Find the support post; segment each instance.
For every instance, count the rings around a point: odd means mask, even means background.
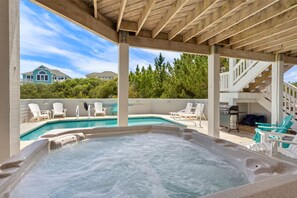
[[[0,83],[0,91],[1,89],[0,99],[0,163],[7,158],[15,154],[19,151],[20,147],[20,74],[19,66],[20,64],[20,46],[19,39],[20,41],[19,26],[19,0],[1,0],[0,3],[0,51],[0,70],[1,74]]]
[[[271,123],[275,124],[279,124],[283,119],[283,94],[284,68],[284,61],[283,54],[277,54],[275,57],[275,62],[273,63],[272,70],[272,86],[271,111]]]
[[[129,80],[129,45],[127,42],[128,33],[123,31],[120,31],[119,36],[119,41],[120,41],[118,46],[119,50],[119,60],[118,73],[119,71],[118,80],[118,126],[127,126],[128,124],[128,100]]]
[[[233,84],[233,69],[236,64],[236,59],[234,58],[229,58],[229,73],[228,82],[229,92],[232,92]]]
[[[218,52],[218,46],[211,46],[211,53],[208,57],[208,135],[218,138],[219,138],[219,118],[220,98],[220,81],[219,83],[220,77],[220,56]]]

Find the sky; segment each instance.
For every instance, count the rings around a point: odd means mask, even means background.
[[[21,0],[20,11],[20,54],[21,52],[20,67],[21,73],[32,71],[36,68],[42,65],[52,69],[58,69],[73,78],[80,78],[92,72],[112,71],[117,73],[118,69],[118,49],[116,45],[88,31],[77,25],[42,8],[27,0]],[[134,71],[137,65],[148,67],[147,66],[154,63],[154,59],[161,53],[165,57],[165,61],[173,62],[175,58],[179,58],[181,53],[156,50],[152,50],[130,47],[129,67],[130,71]],[[297,67],[294,67],[286,73],[284,77],[286,81],[297,81]]]

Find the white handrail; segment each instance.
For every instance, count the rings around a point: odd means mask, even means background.
[[[259,61],[247,60],[242,59],[234,66],[233,71],[233,85],[237,83],[252,67],[256,65]]]
[[[297,119],[297,114],[296,116],[297,108],[297,87],[289,83],[285,82],[284,81],[284,86],[283,91],[284,89],[283,96],[283,111],[287,113],[293,115],[294,118]],[[263,91],[264,97],[265,97],[270,100],[271,100],[271,85],[268,85]]]
[[[225,73],[220,73],[220,90],[223,91],[227,91],[229,88],[229,72],[223,72]]]

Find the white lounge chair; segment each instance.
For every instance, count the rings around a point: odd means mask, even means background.
[[[106,116],[106,108],[103,108],[103,106],[101,102],[95,102],[94,105],[94,116],[100,115],[105,116]]]
[[[180,117],[193,119],[197,119],[201,117],[202,119],[202,116],[205,120],[206,118],[204,112],[203,113],[204,108],[204,104],[202,103],[197,103],[195,109],[195,111],[193,112],[190,111],[189,113],[178,113],[179,118]]]
[[[66,111],[68,110],[63,108],[63,103],[53,103],[53,111],[52,109],[53,114],[53,118],[55,118],[55,116],[59,116],[66,117]]]
[[[49,119],[50,117],[50,111],[48,110],[40,110],[39,105],[34,103],[32,103],[28,104],[28,105],[33,116],[34,117],[30,118],[30,121],[34,121],[35,120],[40,121],[42,119]]]
[[[184,113],[188,114],[191,113],[192,109],[193,103],[187,103],[186,108],[181,110],[177,112],[169,112],[170,116],[171,117],[176,118],[174,117],[179,117],[179,114]]]

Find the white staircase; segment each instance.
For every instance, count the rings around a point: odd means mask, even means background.
[[[254,80],[258,77],[261,76],[262,72],[266,69],[271,65],[271,62],[245,60],[241,59],[235,66],[229,65],[229,70],[228,72],[224,72],[220,74],[220,88],[221,92],[237,92],[241,91],[245,88]]]

